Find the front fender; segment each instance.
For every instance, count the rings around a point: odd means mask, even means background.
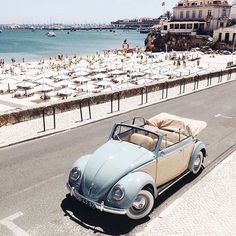
[[[193,150],[191,156],[189,163],[188,169],[191,171],[193,170],[192,167],[193,169],[193,164],[194,160],[199,152],[202,151],[203,153],[204,159],[207,155],[206,152],[206,148],[204,143],[201,141],[197,140],[197,142],[196,142]]]
[[[83,173],[83,171],[88,161],[91,156],[91,153],[90,155],[86,155],[81,157],[75,161],[75,162],[72,167],[72,168],[77,167],[79,167]]]
[[[147,185],[151,185],[154,191],[154,195],[156,198],[157,194],[157,193],[154,179],[148,174],[144,172],[138,171],[137,172],[133,172],[125,176],[121,179],[114,185],[118,184],[123,186],[125,190],[125,194],[124,198],[120,201],[116,201],[112,198],[111,194],[111,190],[109,193],[107,197],[107,205],[114,207],[125,209],[128,209],[132,204],[135,198],[142,189]]]

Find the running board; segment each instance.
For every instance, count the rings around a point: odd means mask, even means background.
[[[171,181],[166,184],[162,185],[162,186],[157,188],[157,196],[158,196],[160,195],[172,186],[181,179],[185,177],[186,175],[190,173],[189,169],[188,171],[184,172],[178,177]]]

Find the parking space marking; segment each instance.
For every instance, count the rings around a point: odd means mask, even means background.
[[[232,119],[235,118],[231,116],[227,116],[220,114],[216,114],[215,117],[216,118],[220,117],[228,119]]]
[[[8,217],[1,220],[0,219],[0,224],[8,228],[13,234],[13,235],[18,236],[29,236],[29,234],[25,231],[15,224],[14,225],[13,220],[23,215],[23,213],[22,212],[18,212]]]

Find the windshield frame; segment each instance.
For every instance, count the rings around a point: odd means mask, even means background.
[[[125,142],[129,143],[134,144],[134,143],[122,140],[119,138],[114,139],[114,136],[117,136],[116,132],[115,132],[118,126],[123,127],[121,126],[126,127],[132,129],[138,129],[138,130],[147,132],[154,135],[158,138],[158,140],[153,150],[150,150],[144,147],[146,150],[157,154],[160,146],[160,143],[162,139],[163,135],[160,134],[140,126],[133,125],[122,123],[118,123],[114,125],[109,138],[111,140],[115,140],[121,142]],[[138,145],[138,146],[142,147],[139,145]]]

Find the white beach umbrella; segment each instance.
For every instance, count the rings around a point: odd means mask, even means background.
[[[29,89],[34,87],[37,86],[33,83],[28,81],[23,81],[18,83],[15,85],[19,88],[25,89]]]
[[[70,96],[76,94],[76,91],[71,89],[67,87],[66,87],[62,89],[61,88],[58,92],[57,90],[57,95],[62,96]]]
[[[55,79],[58,80],[67,80],[71,78],[70,76],[63,74],[62,74],[55,76]]]
[[[137,71],[135,72],[133,72],[128,75],[131,77],[142,77],[146,74],[145,73]]]
[[[110,75],[121,75],[127,73],[121,70],[115,69],[117,70],[114,70],[110,72],[107,73]]]
[[[79,86],[78,89],[79,89],[86,92],[92,92],[101,91],[101,87],[100,89],[96,84],[86,83],[86,84]]]
[[[54,87],[47,84],[41,84],[43,85],[39,85],[34,88],[34,91],[37,92],[49,92],[54,90]]]
[[[73,82],[69,80],[60,80],[62,81],[52,84],[57,88],[63,87],[61,88],[66,87],[67,87],[73,84]]]
[[[80,84],[85,83],[91,80],[90,79],[90,78],[82,76],[74,78],[71,80],[76,83],[82,83]]]
[[[95,83],[95,84],[104,88],[108,87],[109,86],[113,85],[115,84],[109,81],[103,80],[101,81]]]
[[[45,78],[40,78],[35,80],[34,81],[34,82],[40,84],[44,84],[53,85],[54,83],[53,79]]]
[[[86,70],[77,70],[74,74],[73,72],[73,76],[78,77],[82,76],[86,76],[89,75],[90,71]]]

